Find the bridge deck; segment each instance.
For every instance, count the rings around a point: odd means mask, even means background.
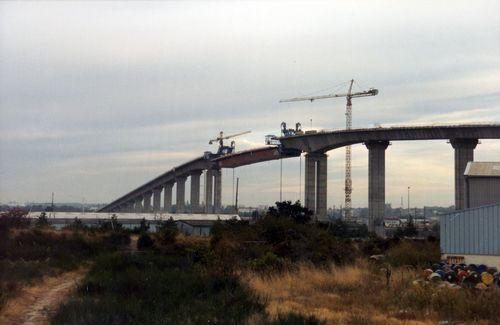
[[[360,143],[364,143],[372,141],[394,141],[417,140],[482,139],[500,139],[500,124],[485,124],[473,125],[449,125],[415,126],[381,127],[373,128],[331,131],[311,134],[293,136],[280,138],[280,142],[287,148],[300,150],[304,152],[323,152],[345,146]]]

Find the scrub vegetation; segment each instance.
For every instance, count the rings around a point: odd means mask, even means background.
[[[500,289],[480,292],[470,290],[452,289],[429,283],[425,286],[414,285],[413,281],[419,276],[419,272],[411,268],[399,267],[392,269],[391,279],[387,281],[385,270],[369,263],[365,260],[358,260],[354,265],[321,267],[303,264],[294,269],[278,274],[264,276],[254,272],[243,272],[242,279],[246,283],[266,301],[266,312],[271,318],[292,312],[299,314],[304,317],[311,316],[330,324],[418,324],[436,323],[440,321],[461,322],[478,322],[495,324],[500,318]]]
[[[123,243],[128,243],[129,237],[126,233],[92,231],[82,228],[77,230],[69,229],[56,231],[49,226],[46,216],[42,213],[39,219],[32,222],[26,218],[27,212],[20,209],[14,209],[0,214],[0,310],[7,300],[15,295],[22,286],[35,284],[46,276],[54,276],[67,271],[73,270],[89,262],[95,257],[104,252],[117,250]]]
[[[179,234],[173,220],[165,221],[154,234],[147,232],[149,226],[146,221],[132,231],[123,230],[117,220],[112,220],[99,229],[89,229],[76,219],[72,226],[60,231],[25,224],[23,219],[3,219],[8,226],[3,231],[8,234],[1,243],[1,267],[14,275],[0,278],[4,296],[9,287],[31,283],[44,275],[71,270],[86,262],[90,270],[80,283],[71,299],[66,300],[51,317],[54,324],[169,324],[176,323],[199,324],[215,323],[284,324],[362,323],[387,324],[405,324],[450,321],[487,323],[500,318],[500,289],[478,291],[441,287],[437,284],[413,285],[422,270],[439,260],[439,245],[436,239],[420,240],[400,238],[381,239],[368,232],[365,227],[338,221],[330,225],[311,222],[311,212],[296,203],[280,202],[263,217],[253,222],[232,220],[215,224],[209,237],[188,236]],[[129,242],[131,234],[134,239],[132,246]]]

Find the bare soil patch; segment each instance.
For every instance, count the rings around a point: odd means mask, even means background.
[[[76,287],[77,283],[82,279],[87,272],[88,268],[80,268],[80,269],[64,273],[58,276],[45,278],[40,284],[33,286],[23,288],[16,297],[10,299],[0,312],[0,324],[50,324],[50,315],[55,312],[59,305],[68,298],[71,293]]]

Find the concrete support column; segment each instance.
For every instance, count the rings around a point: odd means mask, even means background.
[[[216,213],[220,213],[222,208],[222,204],[221,200],[222,196],[222,174],[220,169],[216,169],[218,170],[214,170],[214,212]]]
[[[153,190],[153,212],[157,213],[160,212],[161,206],[161,195],[162,189],[161,187]]]
[[[369,179],[368,184],[368,207],[369,211],[368,218],[369,216],[368,227],[369,231],[375,232],[379,235],[384,235],[383,222],[385,211],[385,151],[389,145],[389,141],[373,141],[365,143],[365,144],[369,151],[368,174]]]
[[[315,216],[318,221],[328,221],[327,212],[327,155],[323,153],[310,153],[305,155],[305,207],[313,211]]]
[[[316,194],[316,213],[318,221],[326,222],[328,221],[327,210],[327,154],[322,154],[317,156],[316,167]]]
[[[190,174],[191,181],[190,202],[191,206],[191,213],[198,213],[200,210],[200,179],[201,171],[197,171]]]
[[[143,208],[143,212],[148,213],[150,213],[152,209],[151,208],[151,202],[152,192],[148,192],[143,195],[144,201]]]
[[[184,213],[185,211],[185,185],[186,179],[185,175],[180,177],[176,178],[176,190],[177,188],[176,195],[176,213]]]
[[[168,213],[171,212],[172,208],[172,189],[174,184],[172,183],[168,183],[164,185],[164,211]]]
[[[465,180],[464,173],[468,162],[474,160],[474,150],[478,143],[478,139],[451,139],[450,142],[454,149],[455,179],[455,210],[461,210],[466,208],[465,195]]]
[[[134,212],[139,213],[141,213],[143,209],[143,207],[142,198],[140,198],[136,200],[134,204]]]
[[[213,178],[214,170],[210,169],[208,169],[207,171],[206,169],[205,182],[205,213],[213,213]]]
[[[316,211],[316,205],[315,201],[316,195],[316,186],[315,188],[316,180],[315,181],[316,173],[316,163],[314,159],[310,154],[305,154],[305,178],[304,200],[305,198],[304,206],[314,212]]]
[[[125,204],[125,212],[133,212],[135,211],[134,202],[132,201],[130,201]]]

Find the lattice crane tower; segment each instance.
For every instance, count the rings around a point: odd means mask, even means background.
[[[355,79],[351,79],[349,82],[348,92],[343,94],[330,94],[318,96],[306,97],[299,97],[280,100],[280,102],[287,102],[304,101],[308,100],[312,102],[318,99],[323,99],[341,97],[345,97],[347,101],[346,108],[346,129],[349,130],[352,128],[352,98],[374,96],[378,94],[378,90],[374,88],[364,91],[352,93],[352,87]],[[344,218],[347,220],[353,220],[352,209],[352,202],[351,198],[352,190],[351,167],[351,145],[346,146],[345,175],[345,197]]]

